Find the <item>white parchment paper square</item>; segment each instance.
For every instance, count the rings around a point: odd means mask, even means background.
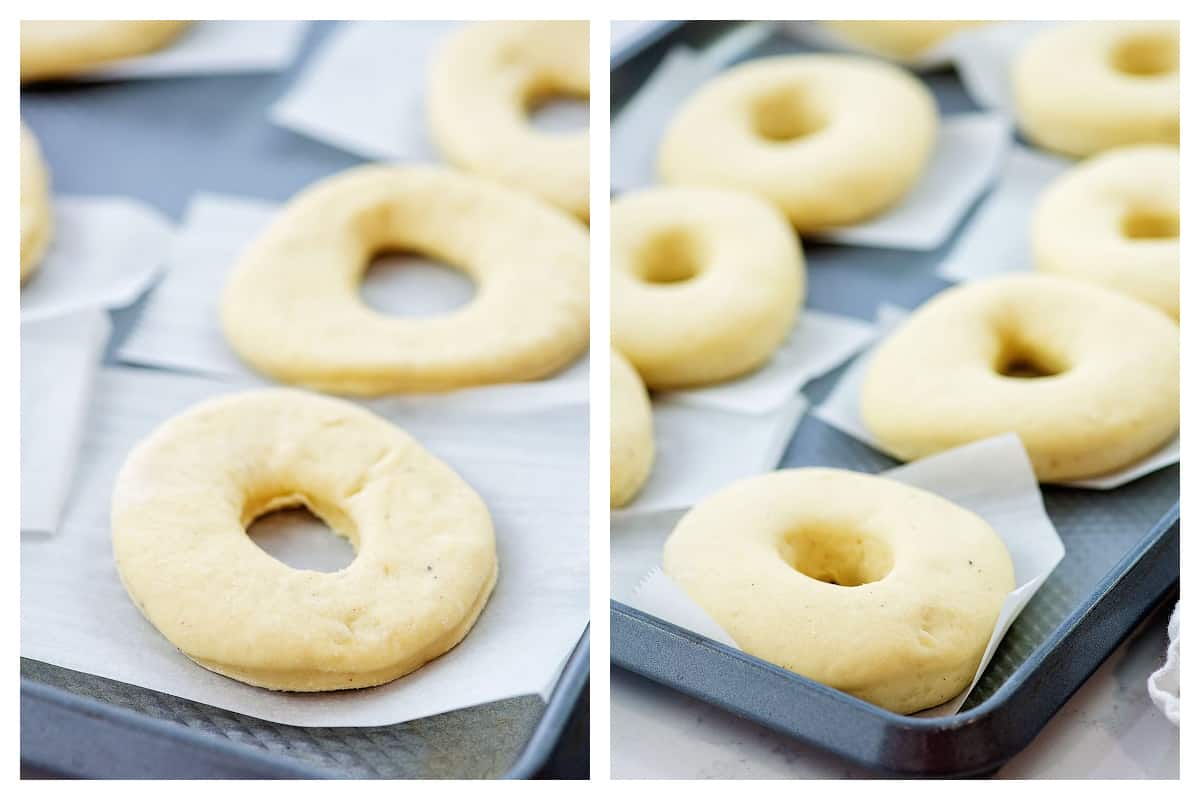
[[[170,252],[166,274],[149,298],[135,326],[118,351],[118,358],[127,363],[198,372],[210,375],[266,383],[271,382],[242,363],[228,345],[219,325],[219,304],[226,277],[242,251],[269,225],[279,206],[259,200],[201,193],[192,200]],[[472,296],[471,282],[466,277],[418,259],[405,259],[403,268],[376,272],[364,285],[364,297],[395,312],[440,311],[455,307]],[[585,356],[556,375],[544,380],[470,389],[438,396],[440,402],[449,397],[473,398],[485,407],[516,400],[525,403],[553,403],[586,399],[588,388],[588,360]]]
[[[990,277],[1011,272],[1030,271],[1034,269],[1031,236],[1032,215],[1039,198],[1048,185],[1070,167],[1070,163],[1063,159],[1017,146],[1010,151],[997,184],[958,239],[948,256],[938,267],[938,274],[950,280],[961,281]]]
[[[38,269],[21,288],[21,320],[42,319],[85,308],[119,308],[133,303],[157,277],[165,262],[173,230],[167,219],[149,206],[127,198],[106,197],[58,196],[53,199],[54,227],[50,244]]]
[[[944,242],[974,201],[994,178],[1012,139],[1010,125],[1005,116],[989,113],[966,113],[942,118],[935,150],[920,180],[896,206],[876,218],[859,224],[832,229],[812,238],[863,246],[918,250],[934,249]],[[655,183],[657,151],[669,122],[684,100],[719,73],[728,59],[678,46],[666,55],[656,70],[613,121],[611,136],[611,184],[616,192],[628,191]]]
[[[976,513],[991,525],[1007,546],[1013,563],[1016,588],[1006,599],[972,684],[954,699],[941,706],[918,713],[922,716],[942,716],[956,713],[982,675],[1008,629],[1066,552],[1061,540],[1046,513],[1036,478],[1018,437],[1010,434],[961,447],[881,473],[886,477],[933,492]],[[660,618],[736,647],[731,637],[661,571],[661,550],[676,521],[660,517],[658,528],[646,527],[612,531],[612,568],[627,577],[638,566],[643,567],[643,578],[624,602]]]
[[[962,32],[955,37],[953,49],[953,60],[966,92],[980,106],[1001,111],[1011,118],[1016,117],[1011,85],[1012,63],[1031,38],[1047,27],[1061,23],[1042,21],[1021,21],[989,24]]]
[[[716,385],[691,390],[657,393],[656,398],[662,400],[679,400],[690,404],[753,414],[759,414],[778,408],[795,395],[803,385],[833,370],[856,353],[874,337],[874,325],[855,318],[827,312],[806,309],[798,315],[795,326],[767,363],[750,374]]]
[[[114,62],[87,72],[80,80],[97,80],[163,78],[206,75],[271,72],[283,70],[292,63],[308,28],[308,21],[277,20],[261,21],[233,20],[203,20],[194,22],[176,39],[158,51]]]
[[[107,367],[98,375],[77,477],[59,536],[21,538],[21,655],[284,724],[307,726],[371,726],[392,724],[514,696],[547,693],[588,619],[587,410],[582,402],[527,413],[495,415],[400,401],[367,404],[413,434],[423,445],[455,470],[484,497],[495,524],[500,573],[496,589],[474,628],[458,647],[412,674],[383,686],[364,690],[307,694],[274,692],[245,685],[207,671],[184,657],[145,621],[123,590],[112,558],[109,521],[110,494],[115,477],[131,447],[158,424],[203,399],[242,388],[237,384],[177,374]]]
[[[305,67],[303,73],[283,97],[270,108],[270,119],[278,125],[368,159],[385,160],[433,160],[439,154],[429,138],[425,100],[429,66],[440,40],[461,23],[447,22],[371,22],[342,22]]]
[[[20,334],[21,355],[20,368],[21,421],[20,427],[21,501],[20,515],[22,532],[47,534],[56,532],[76,467],[85,420],[92,396],[92,387],[111,329],[107,312],[97,309],[83,309],[58,317],[22,322]]]
[[[863,381],[871,358],[881,342],[907,319],[909,312],[890,305],[880,306],[877,325],[878,333],[877,343],[857,357],[843,373],[837,384],[821,405],[814,409],[814,416],[869,446],[894,458],[899,458],[874,438],[861,417],[859,401]],[[1158,451],[1124,468],[1103,476],[1080,480],[1055,482],[1062,485],[1091,489],[1105,490],[1115,488],[1178,462],[1180,458],[1180,445],[1178,436]]]
[[[775,469],[808,404],[801,395],[793,395],[780,406],[765,413],[741,413],[695,405],[683,400],[654,399],[652,406],[655,447],[655,460],[648,480],[634,500],[625,508],[613,511],[613,517],[628,517],[666,510],[686,508],[733,480]]]
[[[853,225],[824,231],[815,238],[842,244],[926,251],[938,248],[946,241],[975,201],[995,180],[1011,144],[1011,124],[1003,115],[992,113],[963,113],[942,117],[934,152],[918,182],[898,204],[875,218]]]
[[[863,54],[900,64],[920,71],[937,69],[953,63],[962,44],[969,40],[966,36],[972,29],[965,29],[952,34],[914,58],[902,59],[879,51],[845,37],[837,30],[816,21],[807,20],[780,23],[781,29],[791,37],[808,46],[821,49]]]

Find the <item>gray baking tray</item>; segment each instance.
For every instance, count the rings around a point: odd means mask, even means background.
[[[897,715],[616,602],[611,603],[611,663],[884,773],[918,776],[964,776],[991,773],[1027,745],[1071,695],[1150,611],[1179,587],[1179,469],[1178,464],[1109,492],[1043,486],[1046,507],[1066,546],[1066,556],[1014,624],[960,714],[943,718],[919,718]],[[807,252],[820,252],[819,265],[808,270],[808,307],[871,319],[883,300],[910,308],[949,285],[933,273],[954,239],[934,253],[805,244]],[[705,47],[730,32],[739,22],[694,22],[661,24],[612,55],[612,112],[617,113],[673,45]],[[824,464],[875,473],[897,463],[809,415],[804,416],[780,463],[781,468]],[[945,70],[921,76],[935,93],[942,113],[975,109],[952,71]],[[795,41],[778,34],[742,54],[739,59],[803,50]],[[823,400],[841,375],[841,369],[805,387],[804,393],[815,406]]]
[[[398,725],[372,728],[304,728],[274,724],[163,694],[22,658],[21,751],[23,775],[35,776],[106,777],[586,777],[588,773],[588,638],[584,631],[547,702],[535,696],[515,698]],[[105,82],[69,82],[22,87],[20,112],[41,141],[56,193],[136,196],[178,221],[194,193],[201,191],[240,194],[281,202],[314,180],[362,162],[359,158],[270,124],[266,109],[290,86],[333,23],[313,23],[295,63],[281,73]],[[115,314],[108,358],[133,326],[141,304]]]

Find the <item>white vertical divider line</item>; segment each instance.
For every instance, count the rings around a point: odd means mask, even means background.
[[[609,276],[610,254],[610,22],[604,15],[593,15],[590,25],[590,256],[590,432],[589,479],[591,651],[590,762],[592,778],[606,783],[610,775],[609,669],[610,647],[609,580],[610,406],[610,283]]]

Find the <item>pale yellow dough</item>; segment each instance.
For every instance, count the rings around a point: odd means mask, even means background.
[[[157,630],[197,664],[240,681],[276,690],[319,691],[374,686],[405,675],[454,647],[466,635],[486,603],[498,575],[492,522],[482,499],[459,476],[396,426],[349,402],[290,389],[268,389],[230,395],[199,404],[160,426],[131,452],[118,476],[112,500],[113,549],[120,576],[133,601]],[[294,569],[268,555],[246,535],[246,526],[267,511],[304,505],[355,546],[356,558],[347,568],[331,573]]]
[[[730,69],[697,91],[672,119],[659,151],[659,171],[667,183],[733,188],[754,193],[776,204],[802,233],[870,219],[899,201],[921,176],[936,140],[938,121],[935,99],[924,85],[901,68],[865,57],[841,55],[798,55],[757,59]]]
[[[403,392],[435,392],[482,384],[530,380],[548,376],[575,360],[586,348],[588,339],[588,233],[579,221],[531,196],[482,178],[440,167],[368,165],[334,175],[304,190],[287,204],[264,233],[240,257],[227,280],[220,315],[227,340],[240,357],[256,369],[282,381],[345,394],[372,395]],[[472,302],[444,316],[414,319],[390,317],[370,309],[359,296],[361,278],[375,252],[390,249],[415,250],[463,269],[477,284]]]
[[[183,32],[190,22],[177,20],[109,20],[105,21],[22,21],[20,28],[20,79],[22,83],[41,80],[63,78],[80,74],[115,60],[140,55],[163,48]]]
[[[611,207],[612,344],[627,357],[650,389],[663,389],[708,384],[736,377],[762,365],[786,337],[800,312],[805,290],[804,260],[799,241],[784,217],[769,204],[750,194],[722,189],[661,187],[623,195]]]
[[[53,225],[49,180],[37,141],[32,132],[22,123],[20,130],[20,228],[21,232],[20,255],[21,284],[37,271],[52,235]]]
[[[989,23],[984,21],[948,20],[827,20],[822,23],[850,42],[885,56],[906,61],[917,59],[930,49],[955,33]]]
[[[1041,147],[1077,158],[1113,148],[1133,144],[1179,144],[1179,25],[1175,22],[1103,21],[1054,25],[1028,43],[1013,64],[1012,82],[1018,122],[1024,135]]]
[[[610,506],[615,508],[624,506],[634,498],[649,476],[654,458],[653,427],[651,405],[645,386],[635,370],[619,352],[611,350],[610,399],[611,430],[610,449]]]
[[[1007,594],[1014,588],[1013,567],[1005,545],[988,524],[974,513],[931,493],[883,478],[837,469],[806,468],[775,472],[738,481],[698,504],[682,518],[664,546],[663,568],[746,652],[902,715],[935,706],[957,696],[972,680]]]
[[[887,451],[906,461],[1011,431],[1019,435],[1040,480],[1051,482],[1090,478],[1122,468],[1157,450],[1178,432],[1180,411],[1179,332],[1174,322],[1156,309],[1098,285],[1051,276],[1031,274],[990,279],[948,289],[925,303],[880,346],[870,361],[861,392],[861,418]]]
[[[1036,267],[1041,271],[1098,283],[1156,306],[1175,319],[1179,318],[1180,264],[1179,225],[1180,169],[1179,150],[1163,144],[1119,148],[1088,159],[1058,178],[1042,194],[1033,214],[1032,239]]]
[[[501,21],[469,24],[450,36],[439,50],[431,68],[428,107],[433,140],[448,160],[459,166],[528,191],[586,221],[589,216],[589,147],[587,130],[569,133],[541,131],[530,123],[530,112],[545,100],[561,95],[585,99],[589,96],[589,27],[587,21]]]

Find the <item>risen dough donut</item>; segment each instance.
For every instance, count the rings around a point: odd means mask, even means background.
[[[883,478],[841,470],[812,468],[780,471],[736,482],[697,505],[682,518],[664,546],[663,568],[746,652],[893,711],[906,714],[943,703],[966,688],[977,669],[1006,595],[1015,587],[1012,564],[1005,545],[986,522],[969,511],[931,493]]]
[[[53,225],[48,175],[37,142],[31,131],[22,123],[20,131],[21,160],[20,165],[20,215],[21,243],[20,261],[21,283],[25,282],[37,269],[51,237]]]
[[[610,506],[615,508],[626,505],[639,491],[649,475],[654,459],[653,425],[650,401],[644,385],[634,369],[621,354],[614,350],[611,353],[611,377]]]
[[[670,123],[659,153],[660,173],[668,183],[738,188],[757,194],[778,205],[802,233],[852,223],[874,216],[898,201],[918,179],[932,150],[938,128],[935,100],[922,83],[900,68],[862,56],[802,55],[765,58],[745,63],[722,74],[691,97]]]
[[[1064,481],[1104,475],[1148,455],[1173,437],[1179,428],[1179,335],[1177,326],[1159,311],[1113,291],[1092,284],[1045,275],[1019,275],[982,281],[946,290],[923,305],[878,348],[869,365],[861,392],[861,416],[872,433],[892,453],[906,461],[1010,431],[1019,434],[1038,477],[1044,481]]]
[[[505,21],[468,24],[448,38],[433,63],[428,100],[433,139],[447,159],[459,166],[531,192],[586,221],[589,216],[589,150],[587,130],[569,133],[541,131],[530,123],[529,113],[545,100],[564,95],[587,99],[589,92],[589,38],[587,21]]]
[[[654,188],[622,196],[612,205],[612,343],[630,360],[649,388],[661,389],[719,382],[753,370],[766,361],[792,328],[805,293],[804,262],[799,242],[783,217],[771,206],[752,195],[725,190],[697,188]]]
[[[1023,133],[1038,146],[1076,157],[1130,144],[1179,144],[1179,27],[1177,22],[1116,22],[1086,22],[1057,25],[1037,35],[1022,51],[1013,66],[1013,88],[1018,122]]]
[[[931,48],[950,36],[960,31],[988,23],[983,21],[939,20],[829,20],[822,23],[850,42],[890,57],[908,61],[918,58]]]
[[[105,21],[22,21],[20,29],[20,80],[24,82],[67,77],[81,73],[114,60],[139,55],[160,49],[177,37],[191,23],[177,20],[109,20]]]
[[[112,502],[113,549],[121,579],[131,597],[148,620],[189,658],[213,671],[247,683],[278,690],[315,691],[373,686],[401,677],[455,646],[467,634],[485,605],[497,578],[493,525],[482,499],[456,474],[397,427],[352,403],[289,389],[269,389],[230,395],[200,404],[160,426],[131,452],[117,479]],[[355,546],[357,557],[347,568],[330,573],[293,569],[264,552],[246,535],[246,525],[271,510],[304,505]]]
[[[316,183],[291,200],[268,228],[241,256],[226,285],[221,310],[225,335],[236,352],[253,367],[283,381],[348,394],[440,391],[473,385],[538,379],[559,370],[584,352],[588,337],[588,234],[576,220],[530,196],[483,179],[440,167],[372,165],[356,168]],[[382,249],[417,250],[462,268],[476,283],[476,296],[467,306],[440,317],[409,319],[388,317],[370,309],[359,297],[359,283],[372,255]]]
[[[1038,270],[1099,283],[1157,306],[1172,317],[1179,317],[1179,218],[1180,162],[1177,148],[1149,145],[1124,148],[1099,155],[1067,172],[1050,185],[1040,197],[1033,216],[1032,237],[1034,255]]]

